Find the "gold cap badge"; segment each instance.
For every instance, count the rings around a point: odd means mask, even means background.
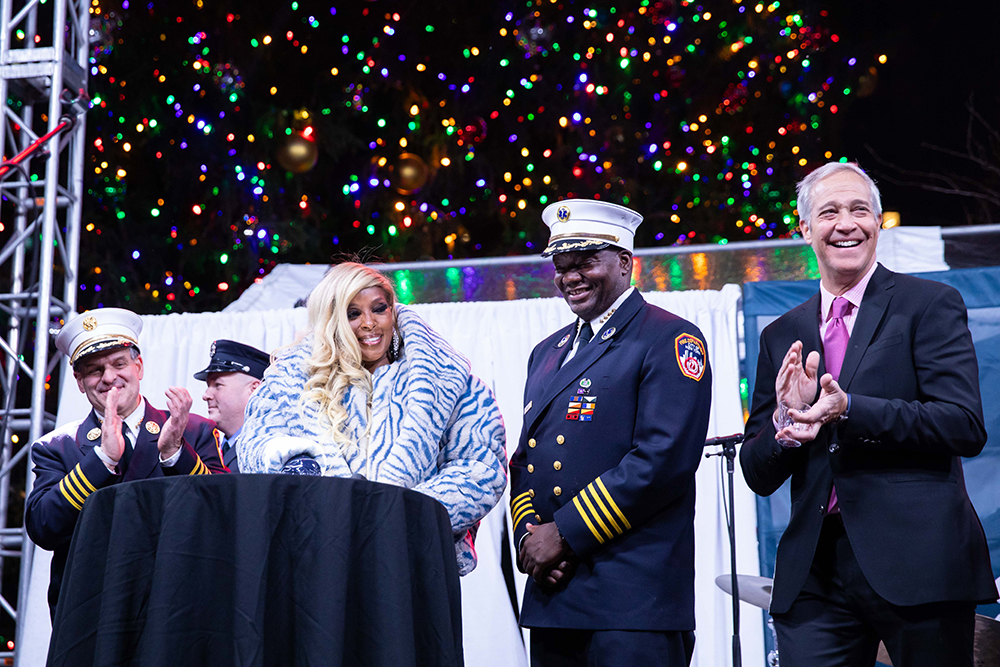
[[[88,316],[82,321],[82,325],[83,329],[87,331],[91,331],[95,329],[97,325],[97,321],[96,317],[92,316]]]
[[[160,426],[156,422],[152,421],[146,421],[145,424],[145,429],[150,433],[154,435],[158,434],[160,431]]]

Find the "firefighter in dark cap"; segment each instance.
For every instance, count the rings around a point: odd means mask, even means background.
[[[210,362],[207,368],[194,374],[195,379],[205,381],[208,387],[201,398],[207,403],[209,417],[215,421],[221,434],[220,445],[224,464],[233,472],[240,472],[235,445],[243,425],[245,408],[251,395],[261,383],[270,361],[268,354],[254,347],[231,340],[217,340],[212,344]]]

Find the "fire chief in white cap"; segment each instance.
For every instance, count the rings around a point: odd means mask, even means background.
[[[55,340],[57,348],[69,358],[78,387],[86,395],[93,408],[84,419],[72,422],[44,436],[30,447],[36,480],[27,501],[25,521],[29,537],[41,547],[53,551],[49,603],[53,616],[70,541],[79,514],[91,492],[118,482],[174,475],[224,473],[213,422],[189,413],[193,399],[184,388],[172,387],[165,392],[169,411],[155,409],[139,394],[144,364],[137,344],[143,321],[134,313],[125,309],[107,308],[78,314],[67,321]]]
[[[520,566],[529,575],[519,622],[531,631],[531,666],[576,665],[681,667],[689,664],[694,644],[694,478],[707,432],[711,395],[711,377],[703,335],[693,324],[646,302],[631,283],[634,234],[643,216],[625,207],[597,200],[566,200],[547,206],[542,215],[552,234],[543,255],[553,258],[554,282],[577,319],[538,344],[530,355],[524,399],[524,424],[517,449],[510,462],[511,508]]]

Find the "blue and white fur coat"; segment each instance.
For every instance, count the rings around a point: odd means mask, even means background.
[[[350,477],[355,476],[416,490],[440,501],[447,508],[455,537],[456,553],[461,575],[472,571],[477,563],[473,540],[478,523],[500,499],[506,484],[505,430],[496,400],[484,383],[471,374],[469,362],[407,307],[397,306],[397,323],[404,342],[402,358],[373,372],[372,423],[365,450],[366,393],[361,387],[350,386],[343,400],[348,412],[346,428],[352,444],[342,448],[328,432],[328,420],[320,418],[318,403],[302,401],[303,389],[308,378],[308,361],[313,349],[312,333],[280,354],[247,404],[245,422],[237,447],[241,470],[250,473],[278,473],[291,458],[305,454],[316,459],[324,476]]]

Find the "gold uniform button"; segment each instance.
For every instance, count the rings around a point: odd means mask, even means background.
[[[536,521],[540,523],[541,522],[541,518],[539,514],[535,514],[534,517]]]
[[[553,464],[554,469],[557,471],[561,470],[562,465],[560,461],[555,461]]]
[[[558,435],[556,439],[557,444],[561,444],[560,445],[564,444],[565,440],[564,436],[562,435]]]
[[[528,494],[530,498],[534,498],[535,497],[535,493],[533,489],[529,489],[528,492]]]
[[[555,486],[553,490],[553,492],[556,496],[560,496],[562,492],[562,490],[560,486]]]
[[[536,442],[534,438],[532,438],[528,440],[528,445],[530,448],[534,448],[536,446]]]
[[[529,473],[533,473],[534,469],[534,468],[533,464],[528,464],[527,469],[527,470]]]

